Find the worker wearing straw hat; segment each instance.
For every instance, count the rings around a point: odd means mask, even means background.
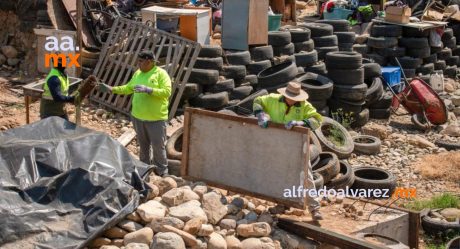
[[[285,124],[286,129],[292,129],[292,127],[297,126],[309,127],[310,129],[315,130],[320,127],[322,117],[311,104],[307,101],[308,95],[305,91],[301,89],[301,85],[296,82],[289,82],[286,87],[277,89],[279,94],[271,94],[257,97],[254,101],[253,106],[253,110],[258,120],[259,127],[260,126],[267,129],[269,121],[276,123]],[[306,196],[308,207],[313,219],[317,220],[321,220],[322,216],[319,211],[320,206],[317,200],[307,194]],[[308,170],[306,185],[308,185],[303,187],[310,189],[315,188],[311,166]]]

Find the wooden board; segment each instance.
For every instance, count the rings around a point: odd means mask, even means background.
[[[121,143],[122,145],[126,147],[134,138],[136,135],[136,131],[135,133],[134,129],[128,129],[127,131],[122,134],[118,139],[117,137],[117,141]]]
[[[250,3],[249,8],[249,15],[248,38],[248,44],[252,45],[257,44],[267,44],[268,40],[268,14],[266,10],[269,8],[268,0],[257,0]]]
[[[284,190],[303,185],[301,174],[307,160],[308,128],[296,127],[292,130],[286,130],[283,125],[271,124],[268,129],[263,129],[258,126],[256,119],[229,115],[196,109],[186,108],[183,144],[182,176],[194,180],[201,180],[213,185],[234,191],[243,193],[289,205],[304,208],[301,198],[283,197]]]
[[[417,23],[408,23],[406,24],[389,22],[382,19],[376,19],[378,18],[374,19],[373,18],[372,22],[377,23],[383,23],[397,25],[407,27],[415,28],[421,30],[430,29],[438,27],[443,27],[447,25],[448,24],[447,22],[431,21],[425,21]]]

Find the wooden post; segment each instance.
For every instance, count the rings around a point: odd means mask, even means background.
[[[83,48],[82,39],[82,22],[83,4],[83,0],[77,0],[77,31],[76,35],[77,39],[78,49],[76,52],[80,52]],[[80,77],[82,70],[82,62],[81,55],[78,60],[79,60],[79,65],[81,66],[77,68],[76,77]]]

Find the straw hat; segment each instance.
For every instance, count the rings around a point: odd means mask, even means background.
[[[295,82],[289,82],[287,86],[287,87],[277,89],[278,92],[287,98],[291,99],[295,101],[303,101],[307,100],[309,96],[308,95],[305,91],[301,89],[301,85],[299,83]]]

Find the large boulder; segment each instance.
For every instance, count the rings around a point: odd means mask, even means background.
[[[247,224],[242,224],[238,225],[237,230],[238,235],[244,237],[264,237],[269,236],[270,232],[271,232],[271,228],[269,224],[265,222],[255,222],[257,223]]]
[[[196,200],[192,200],[182,204],[178,206],[172,207],[169,210],[169,216],[177,218],[185,222],[186,222],[194,218],[199,218],[201,219],[203,223],[207,223],[208,221],[207,215],[201,207],[201,203],[200,202]]]
[[[143,221],[147,223],[152,221],[155,218],[161,218],[165,216],[166,214],[167,209],[164,205],[159,202],[155,200],[151,200],[147,202],[140,205],[137,209],[137,213],[139,214]]]
[[[152,243],[151,248],[160,249],[186,249],[185,243],[184,242],[182,238],[178,235],[172,232],[161,232],[156,234],[153,238],[153,242]]]
[[[151,228],[147,227],[146,227],[131,233],[126,234],[124,237],[124,244],[125,246],[131,243],[138,243],[149,244],[152,242],[153,238],[153,232]]]
[[[203,209],[207,216],[209,223],[216,225],[227,213],[227,206],[222,203],[222,195],[215,192],[210,192],[203,195]]]

